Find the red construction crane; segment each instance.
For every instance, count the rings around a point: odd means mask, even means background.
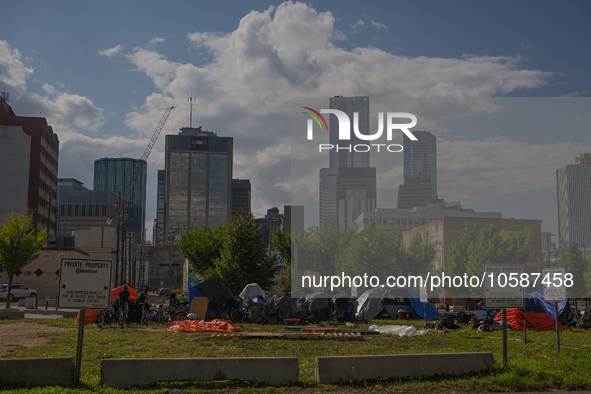
[[[136,169],[125,191],[122,196],[121,201],[121,205],[118,206],[107,220],[108,225],[112,224],[112,219],[117,215],[122,206],[126,201],[130,194],[136,181],[143,169],[148,157],[166,122],[170,114],[175,108],[173,107],[168,107],[165,111],[150,141],[141,159],[142,160]]]

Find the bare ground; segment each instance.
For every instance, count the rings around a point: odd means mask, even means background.
[[[33,323],[17,322],[18,323],[4,324],[0,325],[0,357],[2,357],[10,347],[18,346],[31,347],[40,346],[48,343],[51,339],[51,337],[39,335],[46,333],[55,333],[72,330],[71,328],[59,328],[37,323]]]

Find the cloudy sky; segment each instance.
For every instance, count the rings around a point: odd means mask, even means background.
[[[591,4],[583,1],[551,2],[540,1],[454,2],[428,1],[304,2],[202,2],[170,1],[86,2],[2,1],[0,17],[0,91],[10,92],[10,103],[17,115],[46,117],[60,138],[59,177],[75,177],[92,189],[94,159],[105,157],[141,157],[166,107],[176,106],[162,133],[174,133],[189,124],[188,94],[195,96],[193,124],[234,139],[234,177],[251,179],[254,214],[261,217],[269,207],[290,204],[292,191],[290,154],[292,146],[290,112],[291,97],[367,96],[393,99],[403,97],[446,100],[446,114],[430,111],[423,124],[438,137],[439,196],[482,211],[501,211],[505,217],[544,219],[543,230],[557,232],[555,169],[573,162],[576,151],[591,151],[588,113],[591,82],[589,45]],[[578,108],[576,125],[557,122],[555,130],[544,130],[521,118],[519,127],[490,111],[491,98],[502,97],[500,107],[511,108],[509,99],[519,98],[517,107],[526,108],[539,97],[568,98]],[[378,206],[395,207],[397,185],[403,181],[400,157],[378,177]],[[156,171],[164,168],[164,138],[160,137],[148,161],[148,240],[156,210]],[[550,105],[537,103],[529,119]],[[314,215],[306,214],[307,225],[314,224]]]

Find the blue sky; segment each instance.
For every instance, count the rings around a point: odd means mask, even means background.
[[[394,1],[284,3],[280,2],[115,1],[87,2],[1,1],[0,6],[0,90],[10,92],[11,104],[17,115],[46,116],[61,140],[59,177],[75,177],[92,188],[93,160],[102,157],[140,157],[166,106],[178,107],[162,132],[171,133],[188,124],[188,93],[198,97],[193,123],[235,139],[234,177],[249,178],[253,184],[253,210],[258,217],[269,207],[289,203],[290,148],[289,97],[327,97],[333,95],[405,96],[478,98],[501,97],[589,97],[591,92],[589,19],[591,4],[585,1],[552,2]],[[476,209],[503,212],[505,217],[543,218],[545,229],[556,233],[555,191],[546,184],[516,193],[483,196],[467,195],[462,200]],[[148,233],[155,213],[156,170],[164,167],[164,138],[160,138],[148,160]],[[525,143],[532,153],[565,131],[542,136],[531,129],[523,134],[502,136]],[[475,140],[486,142],[491,130],[477,130],[472,134],[447,132],[437,136],[444,150],[451,142]],[[559,154],[563,155],[580,144],[580,151],[589,151],[588,127],[564,133],[563,140],[573,144]],[[528,201],[532,195],[544,195],[539,216]],[[385,180],[395,189],[402,177]],[[446,163],[439,160],[439,172],[446,172]],[[390,201],[378,201],[378,206],[394,206]],[[561,164],[572,163],[573,151]]]

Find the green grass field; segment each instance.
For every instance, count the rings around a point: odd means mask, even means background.
[[[565,331],[561,333],[561,353],[556,353],[555,332],[528,332],[528,345],[522,342],[523,332],[508,332],[509,364],[502,365],[502,332],[479,333],[467,325],[459,332],[440,333],[432,331],[423,336],[411,338],[383,335],[366,336],[364,341],[266,339],[217,339],[205,338],[193,333],[171,333],[161,326],[98,329],[94,323],[85,329],[81,383],[78,388],[40,387],[36,388],[1,387],[5,392],[72,393],[113,393],[130,391],[112,389],[100,385],[100,361],[105,358],[249,357],[298,357],[300,368],[300,385],[290,388],[252,387],[246,382],[162,383],[143,389],[132,389],[133,392],[256,392],[332,392],[482,392],[564,390],[591,390],[591,331],[579,332]],[[492,351],[497,363],[487,372],[451,377],[417,378],[356,382],[345,385],[317,385],[314,380],[315,357],[320,356],[426,353],[479,352]],[[60,332],[40,334],[50,339],[47,344],[29,348],[22,346],[9,346],[2,358],[10,358],[75,356],[77,329],[73,319],[0,320],[0,330],[10,330],[10,324],[15,322],[36,323],[71,329]],[[284,332],[284,326],[268,326],[247,324],[243,326],[243,332]],[[397,324],[397,321],[378,321],[378,325]],[[422,328],[422,320],[411,323]],[[361,330],[369,325],[360,325]]]

